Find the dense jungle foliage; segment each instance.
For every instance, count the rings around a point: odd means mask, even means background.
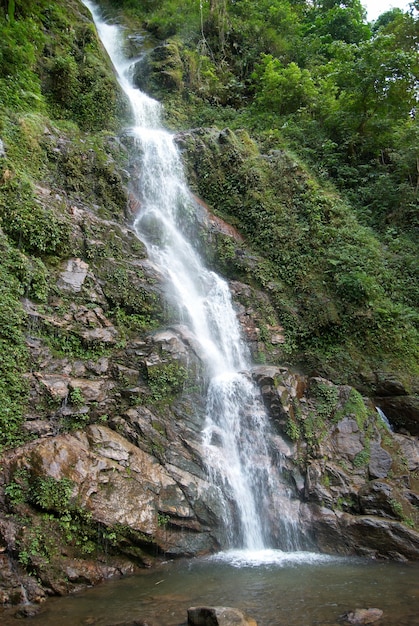
[[[238,227],[250,248],[263,260],[252,280],[262,287],[281,283],[274,293],[275,311],[286,330],[288,360],[331,374],[337,380],[356,380],[356,373],[378,369],[395,371],[409,382],[418,371],[418,249],[419,129],[417,120],[419,3],[415,0],[407,13],[393,8],[368,25],[360,0],[293,0],[183,0],[102,0],[102,6],[127,24],[127,33],[142,28],[165,45],[163,58],[153,57],[148,83],[151,91],[165,102],[168,122],[176,130],[205,126],[246,130],[258,148],[250,147],[250,141],[231,143],[231,150],[213,157],[231,160],[234,172],[225,171],[225,185],[197,183],[197,190],[215,211]],[[75,147],[87,142],[97,157],[93,168],[95,191],[100,196],[112,176],[102,149],[110,132],[115,132],[126,112],[115,81],[94,32],[80,1],[0,0],[0,242],[2,253],[0,272],[0,427],[3,445],[17,444],[27,391],[24,374],[28,367],[25,340],[26,319],[20,300],[25,296],[46,304],[55,291],[49,277],[56,264],[72,255],[71,227],[61,193],[47,206],[38,200],[44,183],[75,193],[92,193],[92,184],[80,180]],[[294,190],[293,167],[266,171],[247,158],[256,151],[267,158],[280,151],[297,167],[300,189]],[[47,141],[51,134],[62,137],[72,157],[60,161]],[[119,199],[110,198],[108,205],[117,211]],[[237,176],[239,171],[248,177],[247,187]]]
[[[211,164],[197,156],[196,168],[202,175],[195,188],[216,212],[237,226],[255,252],[262,255],[265,275],[255,277],[264,287],[270,285],[275,307],[285,327],[292,360],[315,367],[320,361],[330,376],[344,380],[363,368],[394,369],[411,374],[417,373],[418,275],[418,252],[419,128],[416,114],[419,82],[419,2],[412,2],[407,13],[395,8],[383,13],[374,23],[367,23],[361,0],[316,0],[312,2],[280,0],[233,0],[139,2],[135,0],[104,0],[109,12],[123,13],[128,23],[139,20],[144,28],[164,43],[163,50],[151,57],[148,79],[140,76],[138,81],[166,103],[168,123],[175,128],[213,126],[243,129],[257,142],[259,152],[272,160],[279,149],[299,165],[293,176],[292,167],[256,165],[256,152],[243,141],[232,142],[229,148],[213,150]]]

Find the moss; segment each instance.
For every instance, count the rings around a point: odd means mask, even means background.
[[[104,261],[98,271],[99,278],[103,277],[106,281],[103,286],[104,292],[108,301],[113,308],[123,310],[128,316],[137,315],[144,319],[149,319],[153,318],[157,320],[161,319],[163,315],[162,305],[159,294],[143,280],[143,275],[141,269],[134,266],[130,266],[123,262],[116,263],[111,260]]]
[[[285,427],[285,431],[289,438],[293,441],[297,441],[299,440],[301,436],[301,432],[300,428],[298,424],[294,419],[290,418],[291,419],[288,419]]]
[[[369,445],[366,445],[362,451],[358,452],[355,456],[353,460],[353,465],[358,468],[362,467],[367,466],[370,460],[370,452]]]
[[[285,330],[287,342],[284,348],[294,363],[332,375],[336,381],[357,381],[358,364],[373,369],[385,358],[389,366],[417,372],[416,329],[401,312],[401,308],[390,300],[383,287],[390,279],[384,253],[377,237],[358,222],[354,211],[334,194],[328,193],[307,171],[304,165],[283,149],[271,150],[266,154],[260,154],[256,145],[245,132],[237,133],[213,130],[200,130],[184,139],[190,179],[198,194],[226,221],[234,223],[246,240],[246,250],[251,249],[252,262],[246,253],[240,263],[236,262],[239,255],[231,249],[220,252],[227,256],[221,271],[236,279],[238,269],[263,288],[269,288],[271,301]],[[400,315],[397,321],[396,308]],[[405,364],[401,365],[402,354]]]
[[[350,415],[354,417],[360,429],[364,429],[369,416],[369,411],[360,393],[354,389],[351,389],[348,397],[343,406],[336,413],[334,421],[338,421],[344,417]]]

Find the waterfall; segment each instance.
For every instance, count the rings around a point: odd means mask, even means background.
[[[248,349],[243,341],[227,283],[215,273],[206,268],[198,253],[182,232],[181,217],[194,209],[195,203],[187,187],[180,157],[172,135],[163,128],[160,119],[162,105],[132,86],[129,68],[134,64],[123,57],[120,27],[104,22],[95,6],[88,0],[83,0],[86,7],[91,11],[100,37],[113,63],[119,81],[131,104],[134,122],[131,132],[141,160],[141,179],[136,190],[140,206],[134,225],[138,236],[146,246],[150,257],[166,278],[170,297],[176,302],[184,322],[188,324],[202,348],[209,383],[203,442],[209,474],[220,490],[220,497],[225,509],[225,524],[229,547],[260,550],[271,545],[273,536],[271,514],[273,498],[278,498],[278,488],[274,478],[278,471],[270,457],[267,441],[268,423],[266,413],[258,391],[247,372],[251,367]],[[287,504],[281,506],[282,518],[286,518]],[[296,548],[284,539],[284,548]]]
[[[385,414],[381,409],[380,407],[376,406],[376,410],[380,418],[385,426],[389,431],[393,431],[393,428],[389,420]]]

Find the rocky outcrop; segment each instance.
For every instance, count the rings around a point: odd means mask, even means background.
[[[410,434],[414,436],[419,435],[419,386],[408,386],[401,380],[394,375],[376,371],[373,383],[374,402],[384,413],[396,431]]]
[[[395,429],[400,432],[409,433],[415,436],[419,436],[419,397],[410,395],[402,395],[398,396],[388,396],[375,398],[376,403],[383,411]]]
[[[72,487],[71,500],[91,515],[91,520],[107,527],[125,527],[143,535],[144,542],[153,542],[161,552],[168,554],[194,554],[208,551],[214,547],[214,539],[211,535],[210,500],[211,488],[198,468],[197,475],[192,475],[192,463],[187,472],[168,464],[166,469],[151,453],[145,452],[114,431],[103,425],[90,425],[83,431],[44,439],[21,448],[5,461],[10,473],[6,480],[25,473],[30,484],[44,482],[50,478],[59,483],[65,479],[70,481]],[[137,415],[137,429],[143,427],[141,417]],[[190,532],[194,537],[189,540]]]
[[[318,548],[329,553],[366,555],[377,558],[419,559],[418,506],[417,495],[418,442],[414,438],[392,433],[387,428],[368,401],[364,401],[358,392],[348,386],[335,386],[325,379],[305,377],[284,368],[262,366],[254,369],[253,376],[260,386],[262,395],[271,417],[274,428],[284,437],[296,441],[296,447],[290,447],[287,460],[303,469],[301,474],[291,473],[296,491],[307,506],[306,517],[301,523],[311,535]]]
[[[133,73],[133,80],[135,85],[143,91],[158,97],[162,91],[181,91],[183,88],[183,63],[179,53],[179,43],[173,40],[169,40],[153,48],[146,54],[143,53],[140,60],[136,62]]]

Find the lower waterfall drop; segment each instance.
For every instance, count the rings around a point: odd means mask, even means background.
[[[177,304],[185,323],[189,325],[201,347],[206,371],[209,382],[203,444],[207,454],[206,463],[211,480],[218,487],[225,514],[226,547],[258,551],[279,546],[284,550],[299,549],[296,511],[291,512],[289,499],[281,475],[279,454],[273,461],[268,444],[268,419],[259,391],[249,373],[251,366],[248,348],[243,341],[227,283],[204,265],[198,253],[182,232],[181,215],[194,210],[195,202],[187,187],[180,157],[172,135],[162,127],[160,120],[161,105],[133,86],[130,76],[131,67],[135,62],[124,59],[120,27],[103,21],[97,8],[90,0],[82,0],[86,7],[91,11],[100,37],[114,65],[119,82],[131,104],[134,122],[131,132],[141,161],[141,178],[136,191],[141,209],[133,224],[138,236],[145,244],[150,258],[166,278],[168,291]]]

